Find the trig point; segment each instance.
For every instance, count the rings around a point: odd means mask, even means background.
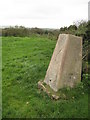
[[[60,34],[54,51],[48,68],[46,74],[44,81],[42,82],[43,86],[45,84],[49,86],[52,90],[56,92],[60,89],[64,87],[73,87],[78,83],[81,81],[81,77],[82,61],[82,39],[83,38],[79,37],[73,35],[67,34]],[[39,87],[41,82],[39,82],[38,81]]]

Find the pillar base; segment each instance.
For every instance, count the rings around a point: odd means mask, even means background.
[[[41,80],[38,82],[38,87],[41,91],[42,89],[47,95],[48,93],[48,96],[52,99],[56,100],[60,99],[60,93],[58,92],[53,91],[49,86],[50,85],[48,85]]]

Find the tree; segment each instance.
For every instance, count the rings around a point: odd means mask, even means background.
[[[70,25],[68,28],[68,30],[77,30],[77,26],[75,25]]]

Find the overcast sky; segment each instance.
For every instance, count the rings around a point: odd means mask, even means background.
[[[73,24],[73,22],[80,20],[88,20],[88,1],[90,0],[0,0],[0,26],[7,26],[12,25],[10,26],[20,25],[28,27],[32,27],[47,28],[59,28],[64,26],[68,26],[72,24]]]

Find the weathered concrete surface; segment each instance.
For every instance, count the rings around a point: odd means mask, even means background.
[[[60,88],[67,87],[67,86],[74,87],[76,83],[77,83],[81,81],[81,77],[82,61],[82,39],[83,38],[79,37],[73,35],[65,34],[60,34],[54,51],[52,57],[47,71],[46,74],[44,81],[44,83],[45,83],[50,86],[53,90],[57,92]]]

